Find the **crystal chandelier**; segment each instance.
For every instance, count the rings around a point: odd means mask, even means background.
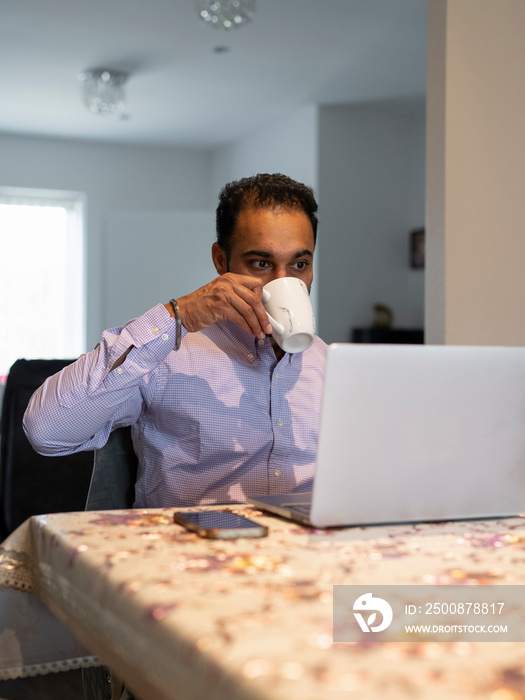
[[[79,77],[81,83],[84,102],[87,108],[91,113],[105,116],[110,115],[123,115],[126,110],[126,106],[124,90],[124,85],[128,78],[129,74],[111,69],[103,68],[104,69],[89,70],[82,72]]]
[[[199,15],[204,22],[214,27],[220,27],[224,29],[230,29],[243,26],[250,22],[253,18],[255,14],[256,0],[195,0],[195,6]]]

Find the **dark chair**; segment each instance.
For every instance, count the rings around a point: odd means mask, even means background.
[[[85,510],[107,510],[132,508],[134,501],[138,461],[132,444],[130,427],[123,427],[113,431],[104,447],[94,451],[94,459],[93,470]]]
[[[94,451],[94,461],[93,470],[85,510],[107,510],[132,508],[134,501],[138,461],[132,444],[130,427],[123,427],[113,431],[104,447]],[[85,700],[110,700],[117,698],[133,700],[129,692],[106,666],[81,669]]]
[[[1,424],[0,479],[0,541],[30,516],[45,513],[87,510],[106,510],[132,508],[138,461],[131,440],[131,427],[119,428],[112,432],[105,446],[98,450],[57,457],[40,455],[33,450],[23,431],[22,420],[31,395],[50,376],[58,372],[75,360],[29,360],[19,359],[10,369],[4,394]],[[87,700],[109,700],[113,697],[134,699],[107,667],[82,669],[84,692]]]
[[[59,457],[38,455],[32,448],[23,431],[22,419],[31,395],[47,378],[69,364],[74,360],[32,360],[18,359],[11,368],[7,380],[2,407],[0,459],[0,534],[2,540],[30,516],[45,513],[84,510],[93,466],[93,452],[86,452]]]

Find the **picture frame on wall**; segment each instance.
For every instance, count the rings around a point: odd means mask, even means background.
[[[421,228],[412,231],[409,235],[409,255],[410,267],[413,269],[425,269],[425,228]]]

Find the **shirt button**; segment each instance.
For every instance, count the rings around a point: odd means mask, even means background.
[[[276,469],[274,473],[276,477],[282,476],[281,475],[281,471],[277,470]]]
[[[158,334],[159,332],[159,328],[155,326],[155,327],[152,328],[152,333],[154,334]]]
[[[260,346],[265,344],[265,340],[264,339],[260,339],[259,338],[258,343]]]
[[[248,357],[249,360],[253,360],[254,359],[254,355],[253,353],[249,353],[247,357]]]
[[[279,376],[276,372],[273,377],[276,382],[279,378]]]
[[[279,420],[277,424],[279,425],[277,426],[281,428],[284,427],[284,424],[282,420]]]
[[[163,334],[162,336],[162,340],[168,340],[169,337],[168,334]]]
[[[116,370],[116,371],[118,374],[122,374],[123,372],[123,371],[122,367],[118,367]]]

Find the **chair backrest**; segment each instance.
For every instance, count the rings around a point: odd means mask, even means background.
[[[130,426],[116,429],[112,432],[105,446],[94,451],[94,462],[92,475],[85,510],[108,510],[132,508],[135,498],[135,485],[138,462],[132,443]]]
[[[19,359],[12,365],[8,376],[3,401],[1,425],[0,468],[0,536],[5,537],[27,518],[33,515],[45,513],[80,510],[84,508],[93,466],[93,452],[84,452],[67,456],[56,457],[39,455],[32,448],[23,431],[22,418],[32,393],[50,376],[59,371],[74,360],[31,360]]]

